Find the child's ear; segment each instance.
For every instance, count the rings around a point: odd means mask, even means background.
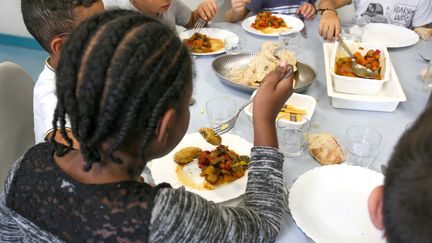
[[[51,52],[55,54],[59,54],[61,50],[64,43],[64,38],[60,37],[55,37],[51,42],[50,44]]]
[[[384,189],[383,185],[376,187],[371,193],[368,200],[368,205],[369,215],[372,222],[375,227],[380,230],[384,230],[383,217],[383,199],[384,201],[383,195]]]
[[[174,108],[169,108],[165,113],[160,120],[158,125],[156,129],[156,138],[158,142],[165,143],[167,142],[167,140],[169,132],[169,128],[172,127],[175,119],[176,112]]]

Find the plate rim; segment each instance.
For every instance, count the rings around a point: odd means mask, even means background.
[[[225,47],[217,51],[206,53],[202,53],[190,52],[191,55],[200,56],[211,56],[220,54],[225,53]],[[229,30],[220,28],[207,27],[205,28],[200,29],[203,30],[215,30],[225,32],[228,34],[233,35],[238,37],[239,36],[235,33]],[[188,29],[190,30],[186,30],[179,33],[178,35],[181,41],[185,40],[187,38],[183,38],[182,39],[181,34],[194,31],[194,29]]]
[[[279,32],[275,33],[266,34],[259,31],[256,31],[251,28],[246,24],[256,17],[256,14],[255,14],[243,20],[241,24],[242,28],[246,31],[252,34],[260,36],[269,37],[278,37]],[[288,18],[297,19],[299,24],[301,24],[301,27],[298,29],[292,30],[292,32],[298,32],[304,27],[304,23],[298,18],[297,17],[285,14],[274,14],[273,12],[273,16],[274,15],[281,18]]]

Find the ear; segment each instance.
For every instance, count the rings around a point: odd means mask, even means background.
[[[176,113],[175,109],[173,108],[169,108],[165,113],[160,120],[157,128],[156,129],[156,137],[157,141],[164,143],[167,141],[169,129],[173,124]]]
[[[384,189],[383,185],[376,187],[371,193],[368,200],[368,205],[369,215],[373,224],[376,228],[380,230],[384,230],[383,217],[383,195]]]
[[[50,47],[52,54],[57,54],[58,56],[60,52],[64,43],[64,38],[58,37],[57,37],[53,39],[50,44]]]

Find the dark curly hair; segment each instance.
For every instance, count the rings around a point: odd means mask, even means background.
[[[46,51],[51,52],[49,42],[56,36],[63,33],[72,31],[75,26],[75,21],[77,17],[74,11],[75,8],[81,6],[89,7],[100,0],[21,0],[21,10],[25,24],[28,30],[32,35]]]
[[[85,171],[89,171],[93,163],[101,161],[101,144],[109,139],[111,146],[106,152],[111,159],[119,164],[123,162],[113,155],[114,151],[127,145],[132,139],[139,140],[141,159],[145,160],[144,153],[146,147],[155,135],[158,123],[165,112],[172,107],[179,111],[186,91],[191,82],[193,75],[190,56],[186,48],[181,41],[170,29],[154,19],[132,11],[120,10],[114,10],[97,15],[82,23],[71,36],[67,44],[63,47],[57,71],[57,92],[58,102],[53,119],[54,134],[51,139],[51,143],[55,145],[57,155],[62,156],[71,149],[72,141],[67,135],[65,128],[66,115],[70,118],[73,134],[80,144],[80,149],[86,162]],[[59,131],[70,146],[64,147],[54,141],[54,136]]]
[[[384,187],[383,221],[385,228],[388,242],[396,242],[400,243],[407,242],[432,242],[432,232],[431,228],[432,222],[432,130],[431,126],[432,122],[432,106],[428,103],[425,110],[411,127],[403,134],[395,148],[390,160],[385,179]]]

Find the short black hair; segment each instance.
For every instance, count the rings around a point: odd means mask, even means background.
[[[386,174],[384,185],[384,196],[383,219],[387,235],[388,242],[432,242],[432,232],[431,228],[432,224],[432,106],[428,105],[425,110],[411,127],[403,134],[395,148],[390,160]]]
[[[80,6],[88,7],[100,0],[21,0],[21,10],[25,25],[31,34],[45,50],[51,53],[49,42],[56,36],[62,33],[71,32],[75,26],[74,22],[75,20],[74,8]]]
[[[85,171],[90,170],[93,163],[101,161],[100,148],[101,144],[109,139],[112,145],[105,153],[115,162],[122,163],[120,159],[113,156],[113,152],[135,139],[140,146],[140,157],[145,161],[144,154],[146,147],[154,137],[160,119],[169,108],[179,109],[185,103],[187,87],[192,86],[192,62],[188,51],[174,32],[156,20],[133,11],[113,10],[94,16],[77,27],[62,50],[56,75],[56,88],[58,101],[53,120],[54,134],[51,141],[56,148],[56,153],[61,156],[71,150],[72,142],[65,131],[65,117],[69,116],[73,134],[80,144],[80,150],[86,162]],[[60,132],[69,145],[66,150],[54,141],[58,122],[60,126]]]

